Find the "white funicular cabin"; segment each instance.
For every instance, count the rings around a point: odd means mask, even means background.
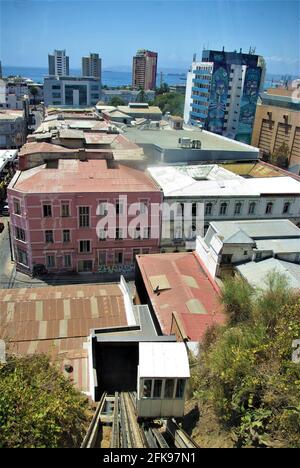
[[[190,376],[189,362],[186,348],[184,343],[171,342],[139,342],[139,349],[138,383],[137,396],[137,411],[140,419],[171,418],[182,418],[184,414],[185,397],[187,380]]]

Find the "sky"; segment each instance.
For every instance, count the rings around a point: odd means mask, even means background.
[[[238,50],[242,48],[244,52],[248,52],[250,46],[256,47],[256,53],[265,57],[269,73],[300,75],[300,40],[299,36],[300,0],[200,0],[196,1],[182,0],[133,0],[129,1],[79,0],[0,0],[0,59],[3,65],[47,67],[49,54],[55,49],[66,49],[70,59],[70,68],[81,68],[81,56],[94,52],[100,53],[103,69],[131,69],[132,57],[140,47],[159,52],[158,69],[171,68],[185,71],[192,60],[193,52],[200,60],[203,47],[213,49]]]

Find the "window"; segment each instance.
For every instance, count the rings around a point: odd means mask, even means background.
[[[90,240],[81,240],[80,243],[80,253],[89,253],[91,249],[91,244]]]
[[[285,204],[284,202],[283,213],[284,214],[288,214],[290,209],[290,202],[286,202]]]
[[[165,384],[165,394],[164,398],[167,399],[173,399],[174,391],[175,382],[174,379],[166,379]]]
[[[63,243],[67,243],[70,242],[70,230],[63,230]]]
[[[16,239],[24,242],[26,241],[26,237],[25,232],[22,228],[16,227],[15,230],[15,235]]]
[[[241,214],[242,203],[240,202],[239,202],[235,204],[235,214],[238,215],[236,214]]]
[[[17,248],[17,254],[18,262],[23,265],[28,266],[28,261],[27,252],[19,248]]]
[[[121,251],[116,251],[115,254],[115,263],[118,264],[122,264],[123,262],[123,252]]]
[[[256,204],[255,202],[251,202],[249,205],[248,215],[249,214],[253,214],[251,215],[255,214]]]
[[[192,215],[193,217],[197,216],[197,203],[193,203],[192,206]]]
[[[220,207],[220,215],[225,215],[227,212],[227,203],[222,203]]]
[[[52,85],[52,89],[54,90],[55,88],[56,90],[59,89],[60,91],[60,85]]]
[[[116,203],[116,213],[117,215],[122,214],[123,214],[123,204],[122,200],[117,200]]]
[[[46,230],[45,233],[45,242],[48,243],[52,243],[54,242],[53,235],[53,231],[51,230]]]
[[[176,391],[176,398],[181,398],[181,400],[184,396],[185,384],[185,379],[179,379],[177,380]]]
[[[160,379],[155,379],[154,381],[154,385],[153,398],[161,398],[162,388],[162,380]]]
[[[147,200],[140,200],[140,212],[141,214],[145,214],[147,212],[148,202]]]
[[[21,215],[21,211],[20,202],[19,200],[14,199],[14,213],[17,215]]]
[[[116,228],[116,240],[122,240],[123,238],[123,232],[122,228]]]
[[[44,204],[43,207],[43,216],[46,217],[52,217],[52,208],[50,204]]]
[[[46,258],[46,262],[47,268],[54,268],[55,266],[55,256],[53,255],[47,255]]]
[[[266,210],[266,214],[272,214],[273,207],[273,203],[272,202],[268,202],[270,203],[267,203]]]
[[[64,217],[69,217],[70,215],[70,210],[69,203],[67,202],[62,202],[61,209],[61,216]]]
[[[64,267],[66,268],[70,268],[71,266],[71,256],[70,254],[66,254],[65,256],[64,254]]]
[[[205,215],[210,215],[212,214],[212,210],[213,206],[212,203],[207,203],[205,207]]]
[[[89,214],[90,210],[89,207],[79,207],[79,227],[84,228],[89,227],[90,225],[90,218]]]
[[[148,380],[144,380],[142,392],[142,397],[145,398],[151,398],[152,384],[152,380],[150,379],[146,379]]]
[[[99,263],[99,267],[101,265],[106,265],[106,255],[107,257],[106,251],[101,251],[100,250],[98,259]]]

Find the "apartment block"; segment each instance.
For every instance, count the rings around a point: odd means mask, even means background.
[[[258,94],[262,91],[265,73],[265,63],[263,57],[251,53],[247,54],[240,52],[227,52],[223,51],[204,50],[202,54],[202,61],[197,62],[195,56],[187,77],[187,82],[184,117],[186,123],[197,126],[218,134],[250,144]]]
[[[8,189],[8,198],[11,215],[11,224],[13,243],[17,268],[27,273],[32,273],[35,265],[44,265],[49,272],[101,272],[115,265],[126,268],[133,264],[135,255],[157,252],[159,247],[160,225],[160,215],[151,213],[151,203],[161,203],[163,195],[155,183],[143,172],[112,161],[100,160],[72,160],[58,160],[53,163],[47,163],[22,172],[18,172],[11,182]],[[144,224],[134,222],[141,209],[147,218]],[[112,215],[111,206],[116,213],[115,224],[110,225]],[[128,207],[135,203],[134,208],[129,212]]]
[[[156,52],[152,52],[148,50],[141,49],[137,51],[137,55],[133,57],[133,63],[132,84],[134,88],[147,90],[151,90],[155,89],[156,85],[157,65],[158,54]]]

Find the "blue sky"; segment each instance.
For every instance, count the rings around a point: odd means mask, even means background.
[[[200,0],[196,1],[182,0],[165,0],[161,1],[149,0],[118,1],[90,0],[0,0],[0,58],[4,65],[33,66],[47,66],[47,54],[55,48],[65,48],[70,58],[70,68],[80,68],[81,56],[93,52],[99,52],[103,61],[103,68],[122,67],[130,69],[132,57],[138,48],[148,48],[159,53],[159,67],[186,69],[190,63],[194,52],[200,57],[204,45],[212,49],[220,49],[224,45],[226,50],[242,49],[248,52],[250,44],[256,47],[256,52],[266,57],[268,72],[277,73],[299,74],[299,24],[300,14],[298,0],[261,0]]]

